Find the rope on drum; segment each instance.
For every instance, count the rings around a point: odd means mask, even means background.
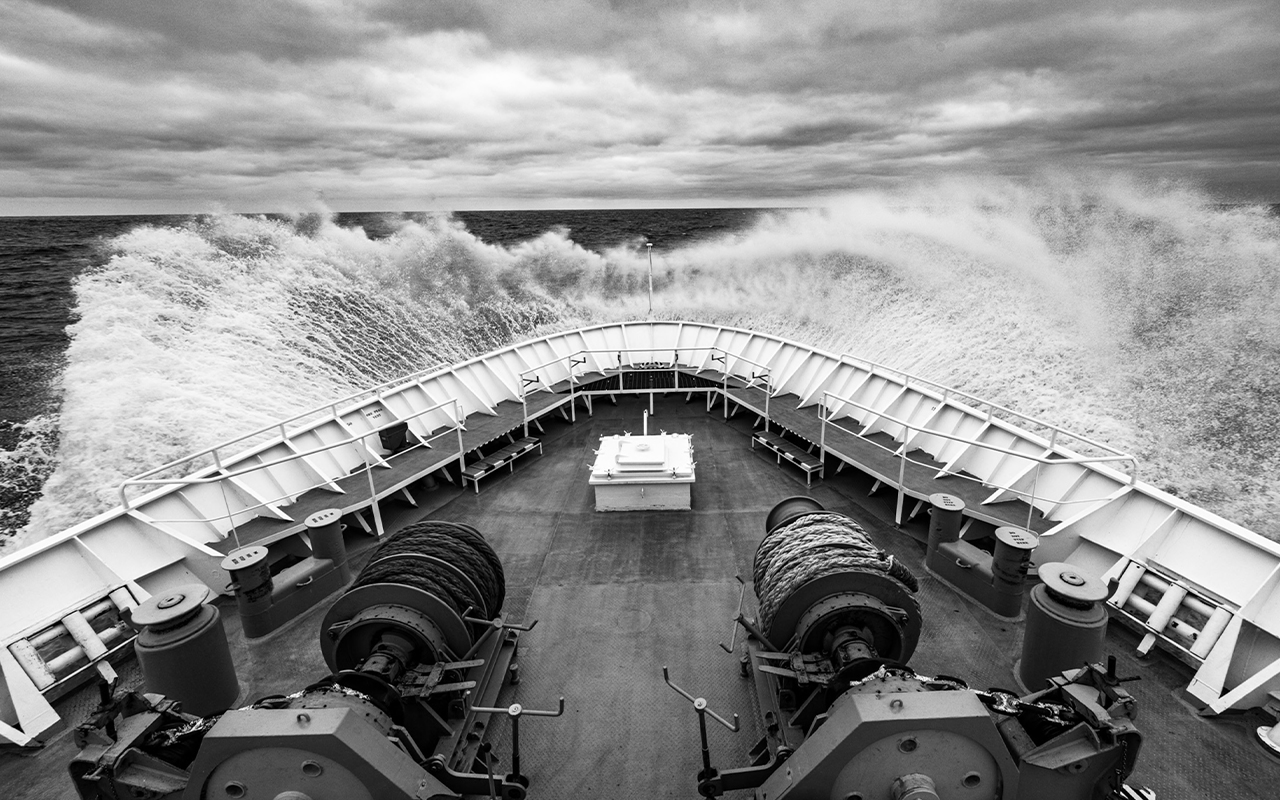
[[[427,521],[408,526],[390,537],[375,550],[367,566],[361,572],[351,588],[378,583],[399,583],[427,591],[445,601],[461,616],[469,609],[488,618],[498,615],[505,599],[505,578],[501,563],[492,548],[474,528],[465,524],[436,521]]]
[[[756,552],[753,575],[761,625],[766,631],[771,627],[774,615],[781,604],[794,590],[811,580],[828,575],[853,570],[867,570],[883,572],[899,580],[913,592],[919,588],[914,575],[899,562],[872,544],[861,526],[843,514],[816,511],[772,529],[761,542]]]

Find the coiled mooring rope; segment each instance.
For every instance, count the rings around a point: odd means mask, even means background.
[[[495,611],[503,605],[505,597],[505,585],[502,565],[492,548],[479,532],[466,524],[435,521],[427,521],[406,527],[382,544],[373,554],[370,563],[401,553],[417,553],[434,556],[460,567],[482,589],[487,605]]]
[[[361,572],[351,588],[377,583],[398,583],[428,591],[448,604],[460,615],[471,609],[474,614],[498,615],[505,598],[505,579],[501,563],[491,547],[475,529],[464,525],[438,521],[427,521],[408,526],[391,536],[374,551],[367,566]]]
[[[762,627],[767,631],[771,628],[774,615],[785,599],[800,586],[814,579],[841,572],[860,571],[878,571],[895,577],[914,593],[919,586],[914,576],[891,556],[872,544],[861,526],[844,515],[827,512],[812,512],[771,530],[760,543],[755,557],[753,577]]]

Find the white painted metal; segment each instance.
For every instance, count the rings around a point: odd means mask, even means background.
[[[903,432],[903,426],[897,423],[894,419],[899,409],[899,401],[911,395],[907,387],[886,381],[882,383],[879,390],[865,402],[872,408],[861,420],[862,428],[859,435],[866,436],[882,431],[899,440],[903,438],[896,434]]]
[[[1066,447],[1078,442],[1105,453],[1117,453],[1100,443],[909,373],[852,356],[826,353],[775,336],[698,322],[605,323],[506,347],[453,367],[419,372],[276,423],[144,474],[131,484],[146,493],[136,497],[122,491],[123,505],[0,560],[0,650],[29,632],[130,584],[143,593],[181,577],[199,576],[221,591],[218,570],[208,565],[222,555],[208,545],[228,535],[228,513],[238,523],[252,513],[287,518],[289,503],[314,485],[337,491],[336,480],[379,459],[366,409],[380,408],[385,419],[407,419],[416,436],[454,434],[456,420],[584,374],[641,362],[675,363],[690,371],[715,370],[745,381],[767,372],[774,394],[795,394],[800,407],[821,401],[837,422],[845,417],[905,440],[955,471],[963,469],[1024,500],[1033,486],[1035,507],[1059,523],[1041,540],[1044,553],[1107,575],[1129,563],[1148,564],[1231,614],[1192,684],[1197,696],[1216,709],[1247,702],[1280,685],[1280,545],[1143,483],[1105,463],[1087,463]],[[185,470],[192,476],[184,483],[148,484],[155,474]],[[367,506],[376,498],[336,495],[339,506]],[[1031,460],[1045,453],[1075,462],[1068,466]],[[8,686],[9,698],[30,696],[30,688]],[[1014,423],[1053,433],[1053,444]],[[210,459],[236,477],[219,479]],[[454,448],[450,439],[436,438],[434,447]]]

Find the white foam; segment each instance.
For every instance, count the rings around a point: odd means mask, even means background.
[[[1148,462],[1142,476],[1264,533],[1280,506],[1275,454],[1279,448],[1280,244],[1277,221],[1259,209],[1222,209],[1205,193],[1174,185],[1143,185],[1119,176],[1049,176],[1036,181],[958,180],[893,193],[851,193],[820,209],[767,215],[747,231],[655,255],[655,315],[761,329],[836,351],[849,351],[953,385],[1133,451]],[[511,249],[486,245],[449,218],[426,216],[402,224],[395,236],[378,241],[319,216],[282,223],[223,214],[181,229],[140,228],[116,240],[117,256],[77,284],[78,312],[64,378],[59,465],[32,512],[31,532],[45,535],[108,507],[122,478],[300,409],[417,368],[460,359],[545,329],[645,316],[648,262],[639,242],[593,254],[556,230]]]

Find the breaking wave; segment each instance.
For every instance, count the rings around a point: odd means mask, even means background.
[[[1092,176],[1054,176],[1030,182],[970,179],[885,193],[852,193],[819,209],[768,213],[746,230],[654,254],[654,315],[764,330],[837,352],[848,351],[954,386],[1128,450],[1143,459],[1142,478],[1265,534],[1280,502],[1280,225],[1265,207],[1225,207],[1193,187]],[[640,241],[597,252],[581,248],[561,228],[514,246],[486,245],[451,216],[387,217],[390,235],[376,237],[315,214],[280,220],[230,215],[208,216],[177,227],[140,227],[114,240],[109,261],[77,279],[78,312],[63,378],[57,462],[31,512],[30,537],[51,533],[111,506],[120,479],[276,419],[413,370],[455,361],[552,330],[646,315],[648,260]]]

